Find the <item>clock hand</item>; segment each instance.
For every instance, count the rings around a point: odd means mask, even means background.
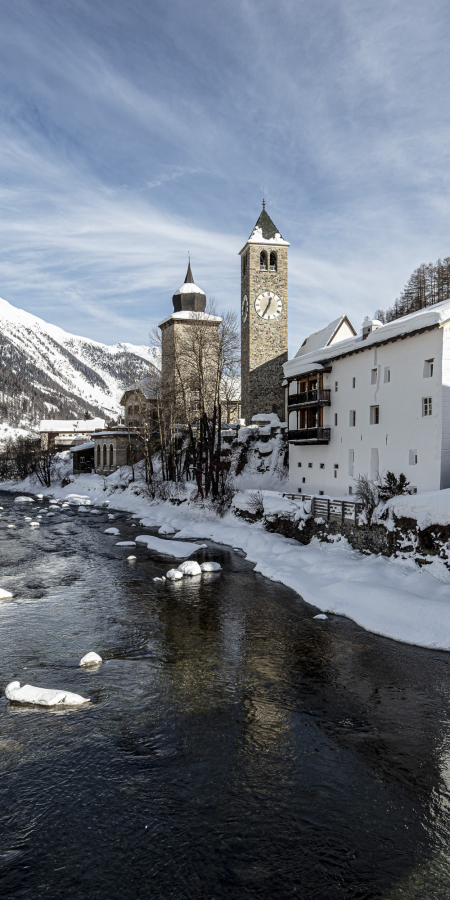
[[[271,299],[269,299],[269,301],[263,313],[263,318],[266,314],[268,309],[270,308],[271,304]]]

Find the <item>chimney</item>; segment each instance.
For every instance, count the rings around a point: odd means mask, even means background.
[[[382,326],[382,322],[378,320],[374,319],[370,319],[366,317],[363,323],[362,328],[362,340],[365,340],[368,336],[371,333],[377,329]]]

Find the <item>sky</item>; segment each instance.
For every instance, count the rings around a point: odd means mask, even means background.
[[[264,192],[268,211],[284,238],[289,241],[289,347],[292,356],[306,336],[345,312],[359,331],[364,316],[391,305],[418,264],[450,255],[450,6],[446,0],[263,0],[126,0],[0,0],[0,297],[71,332],[105,342],[148,343],[151,328],[172,311],[171,295],[184,280],[190,252],[195,282],[223,309],[240,309],[240,264],[238,255],[258,217]]]

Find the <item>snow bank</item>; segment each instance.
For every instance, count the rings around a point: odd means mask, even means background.
[[[13,594],[3,589],[0,589],[0,600],[7,599],[9,599],[13,597]]]
[[[91,651],[86,654],[80,661],[79,666],[81,667],[86,666],[97,665],[102,663],[102,659],[100,655],[95,652]]]
[[[168,525],[162,525],[158,530],[158,534],[167,535],[176,533],[176,529],[172,527],[174,526]]]
[[[115,527],[109,527],[111,528],[107,528],[104,532],[106,534],[115,535],[119,535],[120,533],[119,529]]]
[[[200,549],[204,548],[206,545],[171,540],[171,541],[160,539],[155,536],[145,535],[136,536],[136,542],[146,544],[149,549],[161,554],[170,556],[181,559],[185,559]]]
[[[445,526],[450,524],[450,488],[440,491],[409,495],[402,495],[392,498],[375,510],[373,520],[386,525],[387,520],[380,517],[386,509],[397,517],[404,517],[416,520],[421,531],[432,525],[440,525]]]
[[[20,682],[14,680],[5,688],[5,695],[7,699],[13,702],[38,705],[49,707],[54,706],[77,706],[91,701],[89,699],[77,694],[62,690],[55,690],[36,687],[29,685],[20,686]]]

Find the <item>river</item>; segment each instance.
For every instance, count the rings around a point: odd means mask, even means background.
[[[196,558],[219,560],[224,571],[175,583],[154,583],[152,579],[176,563],[138,546],[135,551],[115,546],[118,539],[103,532],[110,525],[118,526],[122,540],[131,540],[136,530],[129,514],[81,513],[72,507],[47,518],[48,502],[15,504],[14,495],[0,492],[0,587],[13,591],[14,599],[0,602],[0,886],[2,898],[102,900],[224,900],[230,898],[345,900],[349,898],[446,898],[450,895],[449,734],[449,654],[415,648],[372,635],[340,616],[315,622],[315,610],[289,589],[258,576],[243,554],[211,543]],[[89,696],[93,702],[79,709],[52,710],[8,704],[3,687],[14,680],[46,687],[62,687]],[[105,663],[93,671],[78,668],[79,659],[91,649],[101,654]],[[40,529],[31,529],[24,516],[42,515]],[[126,561],[132,551],[137,562]]]

